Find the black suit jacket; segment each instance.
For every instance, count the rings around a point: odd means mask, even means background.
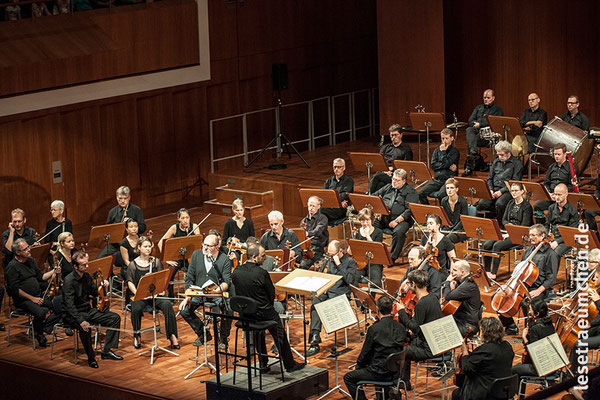
[[[404,326],[393,319],[391,315],[387,315],[368,328],[361,352],[357,360],[357,368],[366,368],[371,372],[376,374],[385,376],[390,374],[386,367],[385,362],[389,355],[403,350],[404,343],[406,339],[406,330]]]
[[[201,250],[196,250],[193,254],[189,265],[185,280],[185,285],[186,289],[193,285],[201,286],[209,280],[209,279],[218,284],[224,282],[231,286],[231,262],[225,254],[219,253],[211,269],[207,273],[205,262],[205,257]]]

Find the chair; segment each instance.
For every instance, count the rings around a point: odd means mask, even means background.
[[[517,374],[508,377],[502,378],[498,378],[493,381],[487,396],[488,399],[501,400],[513,399],[517,393],[519,384],[519,378]]]
[[[536,376],[521,376],[517,386],[519,396],[525,396],[527,384],[531,384],[538,385],[543,389],[548,388],[552,384],[556,383],[560,377],[561,372],[559,370],[547,375],[542,377]]]
[[[33,317],[28,313],[23,310],[16,307],[12,310],[10,299],[9,301],[9,309],[11,309],[9,316],[9,320],[7,334],[7,346],[10,346],[10,338],[11,330],[13,326],[18,327],[27,328],[26,334],[31,336],[32,340],[33,349],[35,350],[37,348],[36,343],[35,334],[33,326]],[[14,318],[27,318],[27,323],[22,323],[14,324],[13,321]]]
[[[428,390],[428,382],[430,378],[430,371],[433,369],[439,369],[438,365],[442,363],[442,374],[446,374],[450,369],[448,366],[448,362],[452,361],[452,353],[448,352],[435,357],[424,360],[418,361],[415,368],[415,379],[413,387],[413,400],[416,396],[416,392],[418,377],[419,368],[421,367],[425,368],[426,374],[425,378],[426,382],[425,390]],[[444,397],[444,393],[446,389],[446,383],[442,383],[442,400]]]
[[[262,354],[257,351],[260,334],[271,328],[277,326],[278,322],[274,321],[256,321],[252,316],[257,312],[257,304],[253,299],[242,296],[236,296],[231,298],[230,303],[232,310],[238,313],[243,319],[235,323],[236,329],[233,364],[234,368],[233,383],[235,385],[236,374],[238,362],[238,358],[246,360],[248,371],[259,371],[259,388],[262,389],[262,368],[258,366],[256,358],[262,356],[268,356],[268,354]],[[254,345],[252,349],[248,346],[246,349],[246,356],[238,355],[238,333],[241,328],[243,330],[248,341],[252,337]],[[282,381],[285,382],[283,362],[281,355],[281,350],[278,355],[273,357],[279,360]],[[281,349],[281,344],[277,342],[277,338],[273,338],[278,349]],[[253,366],[250,359],[255,361]],[[249,373],[248,380],[252,379]]]
[[[157,318],[157,332],[160,332],[161,328],[160,321],[160,313],[153,309],[153,307],[148,303],[144,308],[143,312],[148,313],[153,315],[153,318]],[[124,313],[123,330],[126,331],[127,319],[127,314],[131,312],[131,302],[124,307]],[[150,327],[140,329],[138,333],[142,333],[154,330],[153,326],[148,326]]]
[[[405,398],[408,398],[406,384],[399,376],[404,369],[405,355],[406,351],[404,349],[403,351],[389,355],[386,360],[386,367],[390,372],[395,373],[396,377],[394,380],[388,381],[360,381],[357,383],[356,400],[358,399],[358,394],[361,389],[364,392],[372,387],[373,392],[381,394],[381,399],[385,400],[386,389],[390,389],[397,395],[403,389]]]

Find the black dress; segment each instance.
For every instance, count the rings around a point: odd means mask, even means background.
[[[236,222],[232,217],[226,221],[224,226],[223,233],[222,242],[226,243],[229,238],[234,236],[242,242],[245,242],[249,236],[255,236],[255,231],[253,223],[248,217],[243,221],[242,228],[239,228]]]
[[[365,277],[369,278],[376,285],[381,287],[381,283],[383,274],[383,265],[379,264],[370,264],[370,275],[366,267],[358,271],[357,276],[358,278]],[[383,242],[383,233],[381,229],[374,227],[374,230],[370,236],[373,242]],[[367,241],[367,238],[361,235],[360,230],[354,235],[354,239],[362,240]],[[356,259],[360,262],[365,261],[356,255]]]
[[[438,255],[437,259],[440,266],[440,272],[444,272],[445,276],[447,276],[449,272],[450,264],[450,259],[447,253],[455,249],[454,245],[449,239],[445,235],[435,247],[438,249]],[[427,242],[427,237],[423,236],[420,241],[421,246],[425,246]]]

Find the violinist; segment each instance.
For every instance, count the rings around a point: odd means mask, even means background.
[[[17,208],[11,211],[11,221],[8,225],[8,230],[4,231],[2,237],[2,250],[3,256],[2,265],[5,271],[7,266],[14,256],[12,250],[12,246],[15,241],[20,238],[24,239],[28,245],[33,245],[35,241],[36,232],[33,228],[26,226],[26,218],[25,213],[21,208]]]
[[[507,204],[502,221],[502,225],[510,224],[524,226],[531,226],[533,210],[531,204],[524,199],[525,190],[523,184],[519,182],[515,182],[511,185],[510,192],[513,198]],[[499,241],[487,240],[484,244],[483,248],[488,251],[491,250],[495,252],[505,251],[511,248],[513,244],[508,234],[503,234],[503,240]],[[488,277],[495,280],[500,263],[500,257],[484,256],[484,265]]]
[[[571,247],[566,246],[558,228],[559,225],[577,227],[579,222],[579,214],[576,208],[567,201],[568,197],[568,190],[566,184],[560,183],[555,187],[553,195],[555,202],[549,206],[547,215],[546,226],[548,232],[554,234],[554,241],[550,243],[552,248],[559,257],[571,250]]]
[[[537,267],[539,271],[538,278],[529,289],[529,293],[532,298],[539,297],[543,299],[550,293],[556,280],[559,264],[559,258],[555,252],[549,245],[543,245],[533,257],[532,261]],[[539,244],[545,240],[547,235],[547,230],[543,225],[537,224],[530,227],[529,232],[530,245],[525,249],[522,257],[522,261],[526,260]],[[508,335],[517,335],[519,330],[513,319],[513,318],[500,315],[499,318],[505,328]]]
[[[252,220],[244,216],[245,209],[242,199],[236,198],[232,204],[232,209],[234,216],[226,221],[224,225],[222,241],[227,244],[229,237],[235,237],[241,241],[239,242],[245,242],[249,236],[255,236],[255,230]]]
[[[90,298],[95,298],[98,291],[98,287],[87,270],[89,266],[89,256],[84,252],[78,251],[73,254],[74,273],[69,274],[65,279],[63,287],[63,300],[64,320],[74,329],[78,329],[80,339],[88,358],[88,365],[92,368],[98,368],[91,337],[91,328],[94,323],[107,328],[104,347],[101,354],[101,360],[123,360],[122,356],[117,355],[112,349],[118,348],[119,339],[120,315],[110,311],[100,311],[96,308],[92,308],[90,304]],[[109,282],[105,280],[99,284],[108,288]]]
[[[466,199],[458,194],[459,190],[459,182],[453,178],[446,179],[445,188],[447,196],[440,201],[440,205],[446,213],[452,225],[444,228],[451,232],[447,234],[448,239],[454,244],[466,241],[467,237],[464,232],[464,228],[462,224],[461,215],[468,215],[468,205]]]
[[[53,255],[56,250],[56,246],[58,245],[58,237],[60,233],[67,232],[73,232],[73,228],[72,221],[64,216],[64,210],[65,206],[63,201],[59,200],[56,200],[51,203],[50,210],[52,218],[47,222],[44,235],[45,236],[44,243],[50,243],[52,248],[51,253]]]
[[[324,249],[327,245],[329,241],[328,222],[327,217],[320,212],[321,207],[323,200],[316,196],[312,196],[307,200],[308,214],[301,222],[300,226],[305,228],[307,238],[311,238],[311,244],[310,248],[314,255],[302,260],[300,264],[300,268],[307,269],[317,260],[319,260],[323,257]]]
[[[126,236],[119,244],[120,251],[113,265],[121,267],[121,275],[125,281],[126,272],[131,260],[137,257],[135,250],[140,237],[138,234],[138,222],[132,219],[126,219]]]
[[[378,242],[383,242],[383,232],[378,228],[373,226],[373,211],[369,208],[364,208],[359,212],[358,216],[361,226],[353,235],[353,239]],[[358,277],[361,278],[367,276],[376,286],[381,286],[381,284],[383,273],[383,265],[379,264],[370,264],[368,272],[366,267],[358,271]]]
[[[343,219],[347,213],[347,209],[350,204],[350,202],[348,194],[354,192],[354,183],[353,179],[345,174],[346,165],[344,158],[337,158],[333,160],[333,171],[334,175],[328,178],[325,182],[323,186],[324,189],[332,189],[337,191],[340,197],[342,208],[322,208],[320,212],[328,218],[328,224],[331,225],[336,221]]]
[[[153,244],[150,238],[141,235],[136,245],[135,252],[140,255],[129,263],[126,274],[126,282],[131,293],[135,296],[140,279],[146,274],[156,272],[164,269],[162,263],[156,258],[151,255]],[[156,307],[161,310],[165,318],[166,337],[171,341],[170,349],[180,349],[177,336],[177,327],[175,315],[172,303],[168,300],[160,298],[155,299]],[[141,335],[139,331],[141,328],[141,319],[145,308],[153,304],[152,299],[140,300],[131,302],[131,320],[134,332],[134,347],[138,350],[141,346]],[[162,292],[159,296],[165,295]]]
[[[442,314],[438,298],[427,290],[428,280],[428,273],[422,270],[410,271],[407,278],[410,290],[415,294],[418,300],[416,304],[412,318],[411,319],[405,310],[404,304],[400,303],[398,305],[399,310],[398,317],[400,321],[411,333],[410,344],[406,349],[406,356],[405,369],[401,373],[402,380],[407,383],[407,389],[410,390],[410,375],[411,361],[421,361],[433,357],[431,350],[421,330],[420,326],[424,324],[441,318]]]
[[[440,216],[436,214],[429,214],[426,219],[426,225],[430,235],[428,237],[424,235],[421,239],[421,246],[425,247],[430,253],[434,247],[438,250],[437,260],[441,268],[440,271],[446,276],[449,272],[451,260],[456,257],[454,244],[441,232],[441,225],[442,221]]]
[[[72,272],[74,271],[72,260],[72,255],[76,251],[75,246],[75,242],[73,236],[70,232],[63,232],[57,237],[58,243],[58,249],[55,254],[61,268],[61,272],[63,280]]]
[[[399,290],[402,285],[407,279],[410,272],[420,269],[426,271],[428,275],[428,281],[427,288],[428,292],[434,295],[439,299],[441,295],[441,289],[443,278],[440,272],[428,262],[426,262],[426,258],[430,259],[433,255],[428,256],[424,247],[420,246],[415,246],[408,252],[408,263],[409,265],[405,274],[400,283]],[[398,297],[398,292],[395,292],[394,297]]]
[[[320,318],[315,308],[316,304],[341,295],[347,295],[351,292],[350,285],[355,285],[356,278],[357,264],[351,257],[344,253],[344,250],[341,242],[337,240],[332,240],[327,247],[327,273],[342,276],[342,279],[338,280],[335,284],[324,293],[319,296],[313,296],[312,299],[310,328],[309,343],[311,344],[307,352],[307,356],[312,356],[316,354],[320,351],[319,343],[321,343],[320,333],[322,326]]]
[[[473,334],[477,333],[479,323],[481,308],[480,290],[477,284],[471,278],[470,264],[464,260],[457,260],[451,267],[449,276],[443,284],[443,297],[445,301],[461,301],[460,305],[453,315],[457,325],[463,337],[467,335],[469,328]]]
[[[501,323],[496,318],[490,317],[486,317],[481,320],[480,325],[480,337],[483,343],[469,354],[467,344],[463,343],[461,348],[462,354],[461,366],[465,375],[465,379],[462,386],[452,392],[452,400],[486,400],[490,398],[490,391],[492,384],[495,379],[508,377],[511,375],[511,369],[514,353],[510,343],[504,340],[504,331]]]
[[[302,254],[300,248],[300,242],[296,234],[292,231],[284,227],[284,219],[283,214],[279,211],[273,210],[268,215],[268,219],[271,229],[263,234],[260,240],[260,244],[267,250],[273,250],[290,248],[290,259],[295,258],[298,263],[301,261]]]

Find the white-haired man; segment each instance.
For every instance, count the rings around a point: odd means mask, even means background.
[[[274,210],[267,215],[271,229],[264,233],[260,240],[260,244],[266,249],[264,250],[290,249],[290,259],[295,258],[298,264],[302,259],[302,255],[300,247],[300,242],[296,234],[292,231],[284,227],[284,219],[283,215],[280,211]]]
[[[353,179],[345,174],[346,165],[344,158],[337,158],[333,160],[333,170],[334,174],[324,182],[323,188],[336,190],[339,194],[342,204],[342,208],[322,208],[321,213],[326,216],[330,225],[331,225],[336,221],[343,219],[346,215],[347,208],[350,204],[349,198],[348,194],[354,192],[354,183]]]

